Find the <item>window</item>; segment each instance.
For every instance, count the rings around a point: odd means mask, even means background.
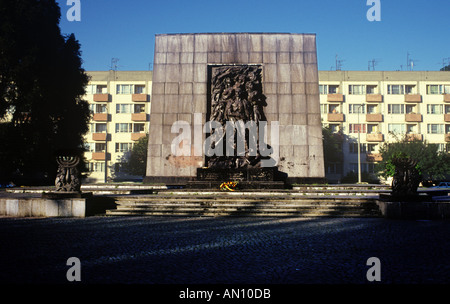
[[[375,114],[379,113],[378,108],[378,106],[376,105],[367,105],[367,113],[370,114]]]
[[[85,143],[84,147],[85,147],[86,152],[94,152],[95,146],[95,144],[93,143]]]
[[[95,143],[95,152],[105,152],[106,150],[106,144],[104,143]]]
[[[406,105],[406,114],[418,113],[416,111],[416,105]]]
[[[450,94],[450,85],[427,85],[427,94],[432,95],[446,94]]]
[[[341,129],[341,125],[339,124],[329,124],[329,127],[332,133],[339,133]]]
[[[133,105],[129,104],[116,104],[116,113],[119,114],[127,113],[131,113],[131,106]]]
[[[126,152],[131,151],[132,147],[132,143],[116,143],[115,148],[115,152]]]
[[[378,124],[368,124],[368,128],[367,132],[370,134],[373,134],[378,133],[379,129],[379,128]]]
[[[388,104],[388,114],[404,114],[405,112],[405,108],[403,104]]]
[[[329,113],[340,113],[339,109],[340,105],[339,104],[335,105],[336,104],[330,104],[329,107]]]
[[[130,123],[116,123],[115,125],[115,129],[116,133],[131,133],[132,128],[132,124]]]
[[[334,163],[330,163],[332,164],[327,164],[327,174],[342,174],[342,164]]]
[[[145,104],[135,104],[134,107],[134,112],[132,113],[145,113]]]
[[[428,104],[427,107],[427,114],[443,114],[443,105],[435,104]]]
[[[445,105],[445,114],[450,114],[450,105]]]
[[[417,93],[415,91],[415,87],[417,86],[413,85],[405,85],[405,94],[413,94]]]
[[[92,172],[104,172],[105,170],[104,171],[105,166],[104,162],[90,162],[89,165],[89,171]]]
[[[96,105],[91,105],[93,106],[91,110],[95,113],[107,113],[107,105],[105,104],[94,104]]]
[[[356,143],[350,143],[349,146],[349,152],[353,154],[359,153],[358,152],[358,144]],[[367,145],[363,143],[361,143],[360,146],[360,151],[361,153],[365,153],[367,150]]]
[[[404,86],[402,85],[388,85],[388,94],[397,95],[399,94],[402,95],[404,94]]]
[[[428,134],[444,134],[444,125],[442,124],[428,124],[427,126],[427,130]]]
[[[104,123],[96,123],[95,126],[95,133],[106,133],[107,131],[107,125]]]
[[[134,89],[134,85],[128,84],[118,84],[120,85],[116,85],[116,94],[132,94],[134,92],[133,87]]]
[[[367,151],[370,153],[376,153],[378,150],[378,144],[367,144]]]
[[[406,130],[406,125],[404,124],[388,124],[388,132],[398,134],[404,134]]]
[[[366,88],[366,94],[377,94],[378,92],[377,85],[367,85]]]
[[[372,163],[361,163],[361,169],[362,173],[372,173],[370,174],[376,173],[375,167],[376,169],[376,164]],[[350,163],[350,171],[357,172],[358,172],[358,163]]]
[[[331,94],[335,94],[339,93],[339,85],[319,85],[319,93],[323,95]]]
[[[366,125],[364,124],[349,124],[349,133],[366,133]]]
[[[326,104],[320,104],[320,108],[321,114],[327,114],[328,112],[328,105]]]
[[[366,86],[364,85],[349,85],[349,94],[354,95],[365,95],[366,93]]]
[[[145,85],[135,85],[134,88],[134,93],[137,94],[145,94]]]
[[[142,123],[135,123],[133,127],[133,133],[143,133],[145,129],[145,125]]]
[[[349,114],[364,114],[365,112],[365,105],[363,104],[349,104]]]
[[[107,93],[107,85],[87,85],[86,88],[86,94],[103,94]]]

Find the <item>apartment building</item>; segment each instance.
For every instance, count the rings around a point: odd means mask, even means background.
[[[90,173],[87,182],[105,182],[115,180],[140,180],[141,176],[130,176],[121,170],[121,164],[133,146],[135,142],[147,133],[149,129],[150,114],[152,71],[111,71],[93,71],[88,73],[91,79],[86,89],[85,99],[90,103],[90,107],[93,114],[88,133],[85,137],[87,151],[84,155],[87,159]]]
[[[332,164],[325,169],[328,180],[338,182],[350,172],[358,172],[358,158],[361,164],[361,172],[375,174],[375,163],[380,160],[379,148],[383,143],[396,141],[400,137],[406,136],[423,140],[429,143],[438,144],[441,151],[448,151],[450,139],[450,72],[408,71],[319,71],[319,87],[322,122],[324,126],[329,126],[335,133],[342,132],[342,146],[344,157],[344,164]],[[358,157],[358,142],[360,145],[360,156]]]
[[[319,71],[319,87],[322,124],[331,128],[334,132],[342,134],[342,146],[345,160],[340,164],[332,164],[326,168],[326,175],[330,182],[338,182],[350,172],[358,172],[358,141],[360,145],[360,159],[362,172],[375,173],[375,163],[380,160],[379,148],[383,143],[395,141],[396,137],[404,135],[437,144],[441,150],[447,151],[450,140],[450,72],[404,71]],[[121,171],[121,163],[136,141],[148,132],[150,116],[152,71],[96,71],[88,73],[91,77],[85,98],[90,103],[93,116],[86,139],[88,151],[85,155],[89,163],[90,176],[87,182],[102,182],[116,180],[138,180],[140,176],[130,176]]]

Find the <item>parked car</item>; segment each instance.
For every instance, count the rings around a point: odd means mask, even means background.
[[[441,182],[436,186],[431,187],[431,188],[438,189],[450,189],[450,182]]]

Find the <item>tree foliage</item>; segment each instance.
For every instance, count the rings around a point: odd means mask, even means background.
[[[2,145],[0,152],[0,179],[10,178],[14,172],[19,172],[23,176],[32,176],[41,179],[46,176],[48,181],[52,181],[56,172],[55,153],[60,149],[75,149],[83,147],[83,136],[88,130],[90,115],[88,101],[81,100],[88,82],[88,76],[82,68],[80,45],[73,34],[66,36],[60,33],[59,23],[61,15],[59,7],[54,0],[17,0],[13,1],[0,1],[0,138]]]
[[[326,165],[330,163],[342,163],[343,159],[342,146],[342,133],[333,133],[329,127],[323,127],[322,130],[323,142],[324,158],[324,162]]]
[[[417,139],[411,140],[406,136],[393,143],[386,143],[379,149],[383,159],[379,164],[378,167],[381,173],[384,178],[394,176],[395,172],[395,166],[393,162],[394,158],[410,158],[418,161],[416,168],[421,175],[423,181],[429,181],[444,178],[450,171],[450,156],[445,152],[438,152],[438,144],[428,144],[425,142]]]
[[[148,145],[148,138],[149,138],[148,134],[146,136],[139,139],[134,145],[128,156],[122,160],[123,167],[122,167],[124,171],[132,175],[145,176],[146,172],[147,157]]]

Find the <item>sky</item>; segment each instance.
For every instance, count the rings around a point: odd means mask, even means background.
[[[336,70],[336,57],[342,70],[369,70],[369,60],[371,70],[437,70],[450,63],[450,0],[379,0],[381,21],[368,21],[367,12],[374,6],[372,1],[362,0],[222,0],[128,0],[80,0],[80,21],[68,21],[67,14],[73,6],[72,1],[56,0],[61,8],[61,16],[60,27],[63,34],[74,34],[81,45],[83,64],[83,68],[88,71],[100,71],[112,69],[112,58],[118,58],[117,70],[130,71],[152,69],[155,34],[186,33],[246,32],[316,33],[319,70]],[[408,53],[413,66],[407,67]]]

